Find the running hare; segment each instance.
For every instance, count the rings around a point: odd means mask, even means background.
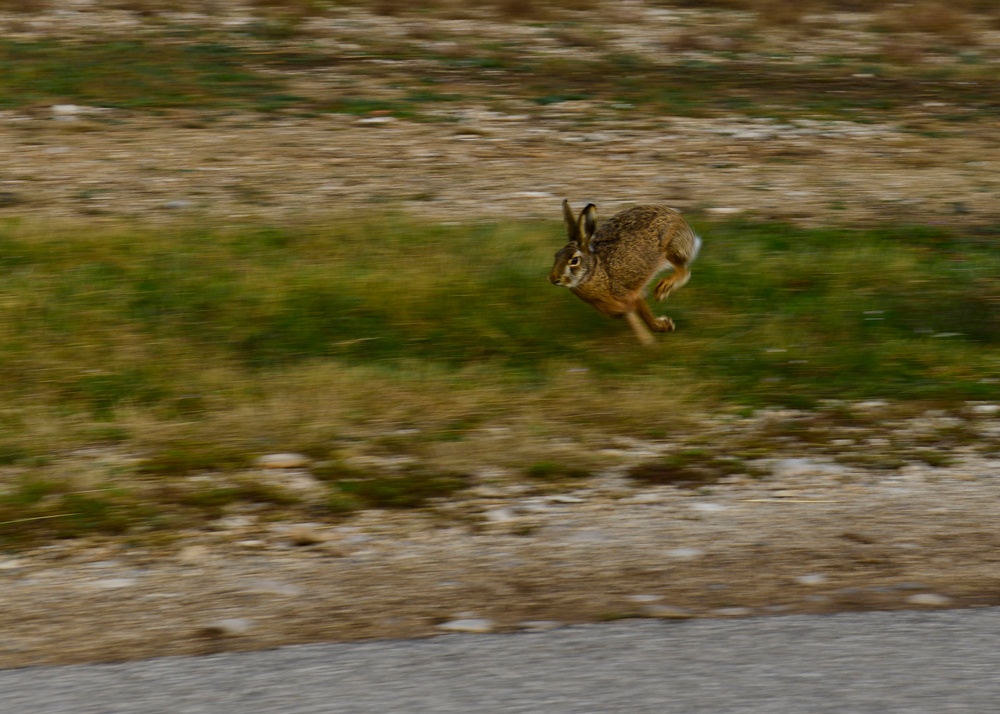
[[[557,253],[549,279],[554,285],[568,287],[572,292],[604,314],[614,317],[625,317],[638,338],[644,344],[652,344],[653,338],[643,325],[656,332],[674,331],[674,322],[667,316],[654,317],[646,301],[646,288],[655,277],[666,268],[673,267],[673,272],[659,281],[654,288],[654,296],[662,302],[673,290],[686,284],[690,276],[689,266],[699,252],[701,240],[676,210],[654,205],[640,205],[617,214],[597,228],[596,206],[588,204],[575,219],[569,203],[564,199],[563,210],[570,242]]]

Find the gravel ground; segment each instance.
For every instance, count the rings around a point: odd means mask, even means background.
[[[675,619],[876,609],[970,607],[1000,603],[999,537],[994,526],[1000,516],[1000,461],[971,454],[945,469],[915,463],[891,473],[842,466],[817,457],[774,460],[764,478],[733,477],[704,489],[629,485],[614,469],[588,482],[586,487],[549,496],[527,495],[517,485],[477,487],[427,513],[368,511],[344,525],[259,523],[252,517],[228,517],[207,531],[186,533],[168,547],[130,547],[114,541],[71,541],[37,549],[0,561],[0,667],[97,661],[268,648],[289,643],[393,637],[424,637],[447,631],[506,632],[636,616]]]

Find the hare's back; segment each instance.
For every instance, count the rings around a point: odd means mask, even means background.
[[[684,265],[691,262],[698,254],[701,241],[678,211],[664,206],[652,205],[640,205],[615,215],[601,226],[591,241],[594,251],[610,261],[617,261],[629,254],[637,264],[659,264],[664,259],[676,265]]]

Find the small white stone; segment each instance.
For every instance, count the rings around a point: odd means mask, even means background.
[[[568,495],[554,495],[546,498],[546,500],[553,503],[570,504],[584,503],[586,499]]]
[[[255,523],[255,519],[247,516],[231,516],[218,519],[210,524],[215,528],[221,530],[231,530],[249,527]]]
[[[700,549],[687,547],[681,547],[667,550],[666,555],[671,558],[684,560],[688,560],[700,557],[704,555],[704,551]]]
[[[641,603],[651,603],[656,602],[662,599],[662,596],[653,594],[637,594],[626,596],[626,599],[632,602]]]
[[[202,630],[205,635],[214,636],[238,636],[243,635],[250,631],[252,625],[252,621],[242,618],[228,618],[218,620],[207,624]]]
[[[480,634],[491,633],[494,629],[495,623],[491,620],[483,618],[468,618],[464,619],[458,619],[437,625],[438,629],[444,630],[450,632]]]
[[[706,502],[697,502],[690,505],[693,510],[710,513],[715,512],[720,512],[728,509],[728,507],[721,504]]]
[[[109,578],[91,582],[92,587],[100,589],[120,589],[134,586],[137,581],[131,578]]]
[[[657,493],[641,493],[627,499],[623,499],[623,503],[638,505],[649,505],[662,503],[664,500],[664,495]]]
[[[329,539],[328,535],[307,524],[303,524],[290,527],[284,531],[284,535],[290,539],[293,544],[301,546],[313,545],[325,542]]]
[[[707,208],[707,212],[715,215],[732,215],[737,214],[743,212],[743,209],[738,208],[734,207],[715,207],[711,208]]]
[[[209,554],[208,548],[203,545],[190,545],[181,549],[176,556],[178,561],[185,564],[199,564],[204,562],[207,558]]]
[[[23,561],[16,559],[12,559],[0,562],[0,570],[13,570],[19,568],[23,566]]]
[[[922,593],[909,596],[906,600],[908,604],[927,606],[935,606],[940,607],[952,604],[952,599],[946,596],[930,593]]]
[[[971,410],[972,412],[978,415],[993,415],[1000,412],[1000,405],[994,404],[980,404],[972,406]]]
[[[389,124],[397,121],[395,117],[389,116],[378,116],[374,117],[370,117],[359,119],[354,123],[361,125],[380,125]]]
[[[292,453],[278,453],[261,456],[257,459],[256,465],[263,468],[276,469],[302,468],[306,466],[310,463],[310,459],[302,454]]]
[[[303,592],[301,588],[293,584],[264,579],[256,579],[248,582],[245,592],[249,593],[295,597],[302,595]]]
[[[799,576],[795,578],[796,582],[801,585],[812,586],[821,585],[827,582],[826,576],[819,574],[811,574],[807,575]]]
[[[485,520],[492,523],[505,523],[516,519],[516,514],[511,508],[499,508],[486,511],[482,514]]]
[[[553,198],[554,194],[548,192],[538,191],[522,191],[516,193],[510,194],[510,198]]]
[[[51,106],[52,115],[57,118],[75,117],[81,113],[81,107],[73,104],[58,104]]]

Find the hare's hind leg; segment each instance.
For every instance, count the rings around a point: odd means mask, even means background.
[[[664,301],[673,291],[682,287],[689,281],[691,273],[689,269],[684,264],[671,263],[674,269],[672,273],[659,281],[654,288],[654,296],[659,301]]]

